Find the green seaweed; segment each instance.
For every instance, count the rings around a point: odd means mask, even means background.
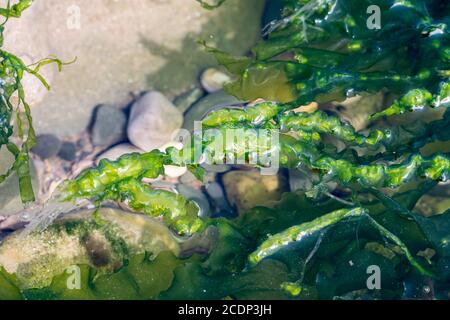
[[[322,245],[328,257],[334,252],[351,252],[363,259],[379,259],[349,243],[355,218],[363,228],[362,234],[368,239],[386,239],[401,252],[412,268],[423,276],[441,277],[435,272],[437,260],[430,271],[416,255],[417,251],[438,245],[425,230],[426,226],[411,210],[417,200],[439,181],[446,181],[450,173],[450,157],[446,152],[425,157],[419,153],[420,148],[435,141],[447,141],[450,112],[446,112],[441,119],[431,122],[419,121],[410,126],[398,125],[385,128],[374,127],[362,133],[337,117],[321,111],[306,113],[290,112],[294,107],[313,101],[328,101],[363,92],[375,92],[385,88],[401,97],[385,110],[371,116],[371,120],[418,110],[428,106],[442,108],[448,105],[447,57],[448,41],[446,30],[445,18],[435,20],[417,3],[385,1],[381,4],[387,13],[382,31],[370,31],[361,25],[362,11],[369,3],[346,0],[313,1],[288,1],[283,12],[285,18],[271,26],[268,37],[255,48],[253,57],[234,57],[202,43],[238,79],[226,88],[241,99],[265,98],[271,100],[209,112],[202,120],[203,128],[224,134],[227,129],[265,130],[272,136],[278,136],[279,167],[292,169],[301,168],[308,174],[317,176],[312,188],[304,193],[317,200],[328,196],[337,201],[318,207],[305,202],[297,203],[301,215],[292,207],[282,215],[267,209],[256,209],[234,221],[197,218],[195,206],[176,195],[155,190],[142,182],[142,178],[155,178],[164,172],[164,165],[187,166],[200,180],[203,174],[200,164],[206,160],[210,163],[221,163],[226,159],[244,158],[250,165],[250,155],[262,157],[275,150],[266,147],[266,141],[250,135],[218,152],[213,134],[196,134],[189,147],[124,156],[116,161],[104,161],[96,168],[88,169],[75,180],[66,182],[60,190],[61,200],[91,199],[99,205],[105,200],[125,201],[131,208],[147,214],[163,216],[165,223],[181,235],[206,232],[211,226],[219,230],[218,242],[201,266],[192,266],[191,274],[206,272],[213,278],[242,270],[247,263],[250,270],[276,253],[287,265],[292,266],[290,255],[294,243],[310,249],[309,238],[324,238]],[[301,294],[303,288],[314,287],[307,269],[296,272],[280,284],[280,291]],[[352,191],[341,198],[330,194],[327,185],[331,180]],[[338,152],[330,142],[330,137],[345,143],[344,151]],[[416,183],[417,189],[406,194],[397,193],[399,189]],[[390,197],[381,192],[379,188],[390,188],[395,194]],[[322,234],[332,226],[340,236]],[[378,199],[374,202],[365,201],[369,193]],[[291,60],[276,58],[281,54],[290,54]],[[414,44],[415,56],[405,53]],[[259,162],[253,166],[264,168],[270,163]],[[199,156],[195,154],[195,146],[202,148]],[[353,287],[351,283],[342,284],[342,288]],[[333,287],[337,294],[343,294],[338,287]],[[204,285],[210,285],[205,274]],[[355,151],[364,149],[363,156]],[[194,292],[184,293],[191,298]],[[395,18],[400,11],[402,19]]]
[[[233,57],[212,48],[207,49],[232,73],[237,75],[237,80],[227,86],[228,91],[242,99],[251,100],[259,98],[286,102],[285,108],[289,109],[315,101],[324,102],[334,100],[342,100],[347,96],[363,92],[376,92],[384,88],[403,97],[395,102],[391,108],[377,116],[397,114],[429,106],[440,107],[448,105],[449,36],[448,31],[448,4],[442,4],[438,1],[404,1],[384,0],[376,3],[382,14],[381,29],[370,29],[367,25],[368,15],[365,10],[375,3],[370,1],[340,0],[312,0],[310,1],[284,1],[283,17],[267,26],[267,38],[259,43],[254,49],[252,58]],[[271,87],[284,88],[274,92]],[[238,62],[240,67],[236,68]]]
[[[23,87],[21,83],[24,73],[28,73],[34,76],[48,89],[50,88],[48,84],[39,72],[42,66],[55,63],[60,71],[63,64],[60,60],[53,58],[44,59],[28,67],[19,57],[0,49],[0,85],[1,89],[0,96],[0,148],[5,146],[10,153],[14,156],[14,162],[10,168],[6,173],[0,175],[0,184],[13,173],[17,174],[19,181],[19,186],[22,202],[27,203],[31,202],[35,200],[34,192],[32,186],[29,165],[29,157],[28,153],[36,141],[36,137],[33,126],[30,107],[26,101]],[[0,15],[4,17],[5,21],[0,25],[0,47],[3,46],[3,33],[5,24],[10,17],[19,18],[24,10],[32,4],[32,0],[21,0],[12,6],[8,0],[6,8],[0,8]],[[16,123],[18,136],[21,141],[21,146],[14,144],[11,140],[13,133],[13,119]],[[14,106],[11,99],[16,94],[18,98],[18,104]],[[24,118],[22,114],[22,108],[24,112]]]
[[[265,27],[265,37],[254,49],[250,57],[235,57],[203,43],[206,49],[237,78],[226,89],[243,100],[265,100],[210,112],[202,120],[203,128],[223,133],[228,129],[264,130],[278,138],[279,167],[303,171],[312,179],[312,188],[294,193],[285,193],[281,201],[272,208],[257,207],[235,219],[215,218],[199,218],[196,205],[177,194],[155,189],[143,179],[153,179],[164,173],[164,165],[185,166],[201,180],[205,174],[201,166],[206,160],[219,164],[228,159],[244,158],[247,164],[264,169],[271,164],[266,162],[250,163],[250,155],[263,157],[274,151],[263,140],[251,135],[218,152],[213,134],[194,134],[191,145],[181,150],[173,148],[123,156],[115,161],[103,160],[97,167],[87,169],[78,177],[62,184],[58,191],[59,201],[90,200],[99,207],[104,201],[124,202],[133,210],[154,216],[161,216],[166,224],[180,235],[200,237],[215,234],[213,245],[207,253],[186,258],[177,258],[164,253],[152,260],[144,255],[132,257],[122,269],[107,275],[96,276],[95,268],[83,266],[83,289],[78,292],[65,290],[66,276],[56,276],[51,286],[21,292],[23,297],[31,299],[119,299],[213,299],[234,298],[327,299],[343,297],[349,293],[366,289],[367,267],[373,265],[383,267],[383,290],[368,296],[376,298],[402,298],[403,283],[413,277],[432,278],[443,297],[448,294],[449,266],[448,212],[430,217],[421,216],[413,210],[418,200],[439,182],[448,180],[450,173],[450,155],[444,152],[423,156],[420,148],[436,142],[449,142],[450,109],[435,121],[419,120],[409,124],[381,126],[380,118],[449,107],[449,61],[448,5],[435,0],[419,1],[382,0],[378,3],[383,13],[382,28],[373,30],[367,27],[367,8],[373,1],[365,0],[285,0],[280,19]],[[387,90],[397,99],[385,109],[369,117],[372,122],[370,128],[361,133],[340,118],[322,111],[299,113],[292,110],[307,103],[342,100],[355,94]],[[13,277],[2,271],[0,281],[8,281],[7,297],[18,297],[18,289]],[[425,260],[419,253],[432,248],[437,254]],[[224,1],[211,4],[198,0],[207,10],[221,5]],[[345,145],[340,152],[332,142],[337,140]],[[330,182],[335,182],[339,187],[330,190]],[[201,147],[197,155],[194,146]]]

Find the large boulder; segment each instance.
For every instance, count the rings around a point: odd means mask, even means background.
[[[130,213],[114,209],[103,208],[98,211],[95,219],[92,211],[82,211],[62,217],[44,231],[24,235],[19,231],[4,239],[0,247],[0,265],[7,273],[15,275],[22,289],[31,288],[40,288],[50,285],[54,276],[64,273],[66,269],[74,265],[86,264],[106,272],[111,272],[120,268],[127,257],[145,252],[155,256],[164,251],[169,251],[178,256],[180,252],[179,242],[165,225],[158,221],[143,215]],[[101,223],[97,223],[98,219],[101,219]]]

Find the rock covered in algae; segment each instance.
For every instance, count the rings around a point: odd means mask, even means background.
[[[158,221],[149,217],[109,208],[102,208],[94,216],[92,210],[86,210],[64,216],[43,232],[38,232],[23,236],[19,231],[4,240],[0,247],[0,268],[4,268],[8,273],[15,275],[22,289],[35,288],[42,288],[50,284],[54,276],[64,273],[70,266],[85,264],[95,267],[100,271],[109,272],[116,270],[123,266],[123,261],[132,255],[146,252],[152,256],[156,256],[163,251],[171,251],[178,257],[180,250],[179,243],[166,226]]]

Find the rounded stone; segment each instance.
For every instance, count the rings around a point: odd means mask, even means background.
[[[207,184],[206,183],[205,189],[208,195],[211,199],[216,209],[216,212],[229,216],[233,213],[233,209],[230,206],[225,195],[222,185],[221,185],[217,182],[212,182]]]
[[[136,146],[145,151],[150,151],[158,148],[171,141],[171,139],[181,127],[183,120],[182,114],[162,93],[155,91],[147,93],[138,99],[132,106],[127,130],[129,140]]]
[[[74,161],[76,158],[77,148],[75,144],[71,142],[64,142],[61,147],[60,152],[59,150],[58,156],[62,159],[68,161]]]
[[[126,139],[126,129],[127,119],[125,113],[121,110],[117,108],[111,106],[103,105],[98,107],[95,113],[95,118],[94,123],[92,129],[92,142],[94,146],[103,147],[110,146],[123,141]]]
[[[179,96],[174,100],[174,104],[180,111],[184,113],[185,112],[195,103],[201,98],[204,96],[204,90],[200,88],[195,88]]]
[[[202,73],[200,81],[202,85],[203,88],[209,93],[217,92],[223,89],[225,84],[231,81],[231,80],[230,76],[223,72],[215,68],[208,68]]]
[[[205,170],[209,172],[220,173],[224,173],[229,171],[232,169],[232,165],[220,164],[211,165],[207,164],[202,164],[202,166]]]
[[[194,131],[194,121],[201,121],[203,116],[207,114],[211,110],[215,108],[226,107],[227,105],[239,103],[240,101],[235,97],[228,94],[223,91],[218,91],[210,94],[201,99],[196,103],[185,113],[183,127],[184,128],[190,131]]]
[[[60,150],[62,143],[59,138],[51,134],[42,134],[37,137],[36,143],[31,150],[34,154],[38,155],[41,159],[47,159],[56,156]]]

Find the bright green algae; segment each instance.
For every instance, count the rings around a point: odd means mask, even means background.
[[[355,180],[368,187],[398,187],[414,179],[423,178],[434,180],[446,180],[450,172],[450,159],[445,155],[435,155],[429,159],[417,154],[399,164],[386,165],[382,164],[356,164],[344,159],[335,158],[321,154],[321,150],[318,141],[305,140],[303,136],[298,139],[286,134],[290,132],[327,133],[341,139],[351,146],[370,147],[381,146],[383,142],[389,143],[397,138],[389,131],[375,130],[366,136],[359,134],[349,125],[343,123],[337,118],[319,111],[311,114],[304,113],[281,116],[280,128],[275,128],[275,123],[269,131],[273,135],[281,133],[278,148],[281,167],[296,167],[300,165],[305,165],[312,169],[319,170],[324,174],[346,184]],[[94,198],[109,190],[118,183],[131,178],[139,180],[143,178],[155,178],[164,173],[164,164],[181,165],[196,163],[193,157],[193,148],[178,150],[170,147],[166,152],[154,151],[142,155],[138,154],[125,155],[116,161],[103,160],[97,168],[89,169],[82,173],[76,180],[67,182],[65,186],[65,195],[68,199],[75,198]],[[256,137],[249,136],[247,140],[245,153],[261,153],[257,156],[264,156],[268,148]],[[243,151],[240,145],[232,144],[217,155],[213,155],[210,160],[219,161],[232,155],[242,155]],[[216,145],[213,138],[202,136],[202,155]],[[224,118],[221,126],[214,129],[229,128],[229,124]],[[231,126],[236,122],[233,116],[230,120]]]

